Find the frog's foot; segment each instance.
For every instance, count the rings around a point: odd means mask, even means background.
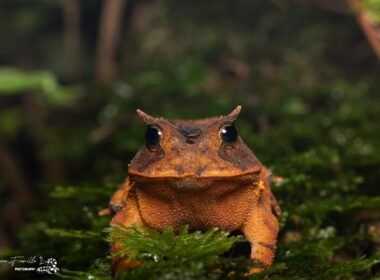
[[[140,262],[136,260],[127,260],[127,258],[120,258],[117,263],[113,263],[113,267],[115,268],[114,273],[117,278],[123,271],[125,271],[135,268],[139,266],[140,266]]]
[[[252,259],[263,265],[263,267],[255,267],[251,269],[250,273],[256,273],[262,271],[265,267],[272,264],[275,256],[277,235],[279,228],[277,219],[272,212],[271,198],[271,194],[267,188],[260,194],[262,195],[255,206],[249,212],[246,220],[241,229],[243,235],[247,238],[251,245],[251,259]]]
[[[126,227],[131,227],[132,225],[145,226],[143,221],[137,204],[137,200],[136,196],[132,195],[128,199],[128,203],[126,203],[126,207],[124,207],[115,215],[111,221],[111,225],[115,225],[120,224]],[[113,258],[112,263],[116,276],[122,272],[130,269],[139,266],[139,262],[135,260],[129,260],[127,254]],[[124,249],[122,244],[116,240],[111,247],[111,256],[120,251]]]
[[[270,200],[271,206],[273,210],[276,215],[276,216],[280,216],[282,212],[280,207],[278,203],[276,198],[275,197],[271,191],[270,196]]]
[[[98,213],[99,216],[104,216],[109,215],[111,214],[111,210],[109,208],[105,208],[98,211]]]
[[[114,274],[116,278],[124,271],[138,267],[140,264],[140,262],[136,260],[129,260],[127,255],[122,257],[117,257],[113,258],[112,262],[112,266],[114,270]],[[119,251],[122,247],[123,246],[119,243],[114,243],[111,249],[111,252],[115,252]]]
[[[282,183],[285,179],[284,177],[278,176],[272,176],[271,179],[273,183]]]
[[[110,209],[115,213],[117,213],[125,206],[121,203],[115,203],[111,201],[109,205],[109,209]]]
[[[262,272],[264,269],[264,267],[254,267],[250,269],[249,270],[247,274],[247,276],[258,273]]]
[[[105,208],[98,211],[98,215],[100,216],[104,216],[109,215],[112,213],[116,213],[122,210],[123,206],[122,204],[118,204],[111,202],[110,203],[108,208]]]

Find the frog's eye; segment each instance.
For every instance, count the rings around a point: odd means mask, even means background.
[[[161,140],[162,133],[160,129],[154,126],[148,126],[145,135],[145,142],[148,148],[155,148],[160,142],[160,138]]]
[[[237,140],[238,136],[238,133],[235,126],[233,125],[228,125],[224,127],[220,130],[220,135],[223,141],[227,143],[233,143]]]

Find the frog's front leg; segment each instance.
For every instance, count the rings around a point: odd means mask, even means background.
[[[111,198],[110,202],[109,203],[109,208],[116,212],[120,211],[124,206],[126,202],[128,195],[130,191],[133,186],[133,184],[129,178],[127,178],[123,184],[117,189]]]
[[[125,205],[128,195],[130,191],[133,186],[133,184],[129,178],[127,178],[121,186],[115,191],[110,200],[108,208],[100,210],[99,213],[100,216],[108,215],[114,212],[116,213],[122,209]]]
[[[120,224],[129,227],[135,224],[138,226],[143,226],[145,225],[142,219],[138,206],[137,198],[134,192],[128,196],[125,207],[116,214],[111,221],[111,225],[115,225]],[[127,269],[134,268],[140,264],[136,261],[127,261],[128,256],[124,256],[122,257],[117,257],[112,260],[112,264],[115,270],[115,274],[118,275],[122,271],[129,270]],[[111,246],[111,254],[112,254],[122,249],[123,245],[119,242],[114,242]]]
[[[281,215],[281,209],[278,203],[276,198],[273,194],[271,190],[270,185],[273,182],[281,182],[285,179],[284,178],[277,176],[272,176],[272,173],[270,169],[265,167],[266,168],[263,168],[262,174],[263,182],[265,186],[269,191],[270,195],[270,199],[271,205],[274,211],[277,216]]]
[[[267,266],[272,264],[275,255],[277,235],[279,228],[278,220],[277,219],[272,212],[271,197],[271,193],[268,188],[264,188],[261,192],[254,206],[250,210],[244,223],[241,229],[243,235],[247,238],[251,245],[251,258],[259,262],[264,266]],[[250,274],[259,272],[264,269],[259,267],[251,269]]]

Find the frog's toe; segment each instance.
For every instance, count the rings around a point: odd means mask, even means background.
[[[116,213],[120,211],[121,209],[122,211],[123,206],[120,204],[112,203],[111,202],[109,206],[112,210],[112,211]]]
[[[111,214],[111,210],[108,208],[104,208],[106,209],[102,209],[98,211],[98,215],[100,216],[104,216],[109,215]]]

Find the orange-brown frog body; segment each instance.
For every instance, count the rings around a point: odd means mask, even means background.
[[[251,257],[265,265],[270,265],[274,258],[278,228],[278,221],[272,210],[278,215],[281,211],[270,189],[270,172],[259,161],[238,135],[235,125],[235,121],[241,109],[239,105],[233,112],[226,116],[197,120],[166,120],[162,118],[154,118],[139,110],[138,114],[147,124],[146,141],[129,165],[129,176],[124,183],[115,193],[111,199],[110,206],[116,213],[111,222],[113,224],[121,224],[128,226],[135,224],[161,230],[169,226],[176,228],[186,224],[193,230],[204,230],[215,227],[228,231],[240,230],[251,244]],[[119,251],[121,244],[116,242],[112,247],[112,251]],[[118,259],[113,262],[120,270],[122,260]]]

